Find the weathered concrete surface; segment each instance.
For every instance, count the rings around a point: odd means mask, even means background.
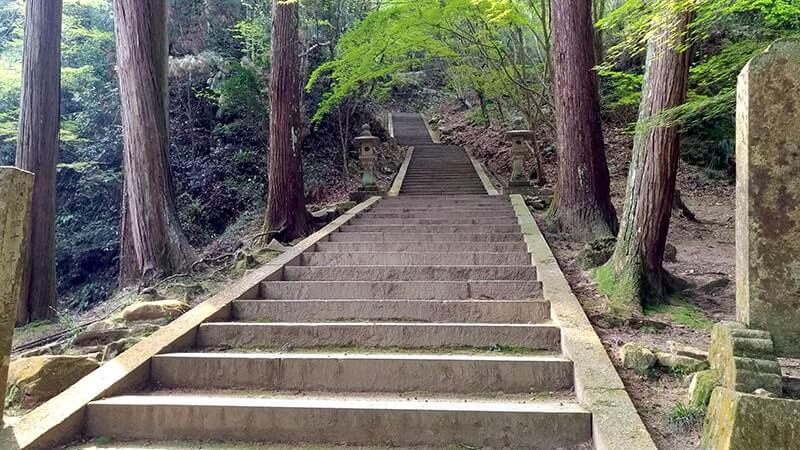
[[[562,329],[562,348],[565,356],[573,361],[575,374],[575,390],[579,401],[592,415],[592,428],[594,448],[606,450],[656,450],[655,445],[637,412],[618,374],[580,304],[571,289],[547,243],[527,207],[522,196],[512,195],[511,200],[517,213],[530,252],[542,283],[545,300],[550,302],[554,324]]]
[[[345,252],[339,253],[333,252],[304,254],[302,261],[304,266],[329,266],[337,264],[342,265],[356,266],[363,265],[367,266],[388,265],[402,266],[407,265],[472,265],[476,266],[485,265],[499,266],[504,265],[530,265],[530,255],[523,252],[455,252],[451,253],[419,252]]]
[[[0,424],[2,424],[4,404],[1,400],[5,399],[6,387],[16,316],[17,305],[23,300],[24,273],[27,244],[27,236],[30,226],[30,215],[33,180],[33,174],[14,168],[0,166],[0,395]]]
[[[319,242],[316,247],[318,252],[374,252],[382,250],[388,252],[412,252],[416,253],[433,252],[488,252],[492,253],[503,252],[517,252],[527,250],[524,242],[398,242],[383,243],[365,242],[354,242],[350,243],[334,242]]]
[[[778,355],[800,357],[800,239],[796,239],[800,232],[800,39],[777,41],[768,50],[752,59],[739,76],[737,115],[737,208],[736,219],[737,253],[737,319],[753,328],[769,331],[772,335]]]
[[[550,449],[576,446],[591,440],[591,415],[581,408],[565,401],[529,401],[525,403],[512,403],[505,401],[478,401],[422,399],[416,400],[345,397],[255,398],[168,394],[163,395],[119,397],[92,403],[88,413],[88,434],[96,436],[110,436],[118,438],[147,438],[155,435],[167,439],[209,439],[258,440],[268,436],[271,442],[332,442],[362,445],[385,445],[406,447],[421,445],[449,446],[456,435],[460,444],[481,448],[531,448]]]
[[[201,347],[215,347],[222,343],[232,348],[310,348],[319,346],[386,348],[396,347],[418,349],[453,348],[469,347],[487,349],[497,346],[524,348],[529,350],[560,351],[561,331],[553,325],[497,324],[354,323],[219,323],[201,324],[197,337],[197,345]]]
[[[520,324],[541,323],[550,320],[550,303],[543,301],[486,300],[383,300],[379,301],[357,300],[240,300],[233,303],[233,317],[240,321],[261,322],[314,322],[347,320],[364,321],[409,321],[439,323],[505,323]]]
[[[541,291],[541,284],[537,281],[462,281],[458,282],[432,281],[379,282],[375,281],[272,281],[261,283],[261,298],[270,299],[350,299],[355,300],[364,299],[383,300],[381,299],[434,300],[498,299],[509,300],[520,300],[537,298]]]
[[[516,394],[560,391],[572,388],[572,363],[564,358],[549,356],[501,356],[468,355],[331,353],[319,354],[284,353],[180,353],[156,356],[152,364],[152,378],[156,385],[166,388],[220,389],[253,389],[278,391],[331,392],[427,392],[473,394],[478,392]]]
[[[748,329],[741,324],[734,322],[723,322],[715,325],[712,331],[712,340],[709,350],[709,361],[711,368],[719,374],[721,385],[740,392],[752,393],[759,389],[764,389],[778,396],[782,396],[783,392],[781,371],[773,349],[773,342],[768,331]]]
[[[518,241],[521,237],[521,233],[452,233],[448,234],[430,233],[399,233],[367,232],[341,232],[333,234],[330,238],[332,242],[436,242],[460,242],[464,241],[487,242],[499,242]]]
[[[222,292],[196,307],[176,320],[87,376],[59,395],[24,416],[13,428],[0,435],[0,447],[4,450],[51,449],[69,440],[82,431],[87,403],[96,399],[141,387],[148,380],[150,359],[155,355],[188,347],[193,344],[197,327],[206,321],[230,318],[230,303],[237,299],[256,298],[261,281],[281,272],[284,265],[299,259],[302,253],[312,248],[321,240],[379,200],[375,197],[356,207],[267,264],[250,272]]]
[[[723,387],[717,387],[712,394],[708,409],[702,445],[705,448],[715,450],[727,450],[774,449],[795,450],[800,449],[800,401],[766,397],[742,393]]]
[[[499,266],[486,265],[480,266],[458,264],[445,266],[439,265],[387,266],[383,265],[371,266],[349,266],[339,265],[326,267],[302,266],[294,266],[286,267],[284,271],[284,280],[289,281],[324,281],[339,280],[362,281],[468,281],[475,280],[495,281],[532,280],[536,278],[535,268],[530,265],[518,266],[503,265]]]

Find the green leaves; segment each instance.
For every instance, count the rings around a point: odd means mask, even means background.
[[[388,3],[370,14],[359,24],[343,35],[336,48],[336,59],[320,66],[311,76],[306,88],[309,92],[319,85],[326,88],[313,120],[318,123],[338,105],[351,96],[362,94],[369,95],[384,92],[398,82],[398,75],[432,61],[442,62],[450,85],[456,91],[480,89],[490,95],[504,95],[533,84],[532,73],[546,69],[547,50],[534,55],[532,48],[547,40],[542,36],[548,34],[546,25],[537,25],[539,19],[549,17],[549,12],[537,10],[537,2],[514,0],[424,0],[410,1],[396,0]]]

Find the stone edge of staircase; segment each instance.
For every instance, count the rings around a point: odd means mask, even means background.
[[[391,197],[395,197],[399,196],[409,167],[412,159],[415,147],[411,145],[407,150],[404,160],[388,192],[387,191],[387,196]]]
[[[252,271],[210,299],[198,305],[182,316],[111,361],[99,368],[59,395],[27,414],[13,427],[4,428],[0,437],[0,448],[7,450],[19,450],[53,448],[69,441],[79,434],[83,427],[86,405],[92,401],[143,385],[147,382],[151,359],[158,354],[184,347],[192,341],[200,324],[227,315],[233,302],[239,299],[256,298],[260,283],[274,276],[279,276],[284,266],[294,261],[309,249],[358,215],[378,202],[381,197],[371,197],[268,263]]]
[[[511,200],[533,261],[538,270],[539,279],[543,285],[544,299],[550,302],[553,321],[562,331],[562,350],[565,357],[571,359],[574,365],[575,390],[579,403],[592,414],[593,438],[594,448],[602,450],[656,450],[656,446],[634,406],[617,372],[577,298],[574,294],[551,250],[521,195],[511,195]]]

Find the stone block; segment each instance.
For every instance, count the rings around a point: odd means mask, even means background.
[[[32,174],[15,168],[0,167],[0,365],[0,400],[6,397],[6,382],[8,375],[13,336],[16,319],[17,306],[24,296],[23,286],[27,236],[29,232],[32,188],[34,178]],[[0,401],[0,422],[2,422],[4,406]]]
[[[712,369],[719,372],[721,385],[745,393],[752,393],[761,388],[781,397],[783,391],[781,371],[775,355],[770,334],[764,331],[748,329],[738,322],[723,322],[715,325],[712,331],[712,340],[709,350],[709,360]]]
[[[19,359],[12,362],[9,373],[8,384],[16,395],[11,403],[18,403],[25,408],[33,407],[57,395],[99,367],[99,363],[93,358],[81,356],[55,356],[51,355]]]
[[[708,404],[713,391],[719,384],[719,374],[713,370],[704,370],[693,374],[690,383],[688,391],[688,403],[692,406],[705,410]]]
[[[657,364],[671,370],[676,373],[684,373],[684,374],[697,372],[705,369],[708,367],[708,363],[704,360],[696,359],[688,356],[680,355],[664,352],[656,352]]]
[[[717,387],[712,394],[707,413],[702,444],[703,448],[717,450],[748,449],[800,449],[800,401],[741,393],[725,387]]]
[[[654,353],[648,348],[636,343],[627,343],[620,349],[619,354],[620,359],[624,368],[631,369],[640,374],[647,374],[650,369],[656,364],[657,359]]]
[[[191,306],[183,302],[176,300],[162,300],[164,301],[144,302],[134,303],[123,310],[122,316],[126,321],[131,321],[166,319],[173,319],[178,317],[190,310]]]
[[[800,232],[800,112],[800,40],[795,38],[776,42],[765,51],[751,60],[739,76],[737,111],[737,164],[736,211],[737,320],[753,328],[771,332],[778,356],[800,357],[800,241],[796,237]]]

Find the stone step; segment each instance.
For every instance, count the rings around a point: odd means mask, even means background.
[[[445,192],[456,193],[477,193],[486,192],[483,185],[465,186],[432,185],[428,183],[425,183],[418,186],[410,186],[404,185],[401,189],[401,194],[412,195],[429,195],[433,193]]]
[[[390,253],[368,252],[315,252],[313,253],[305,253],[301,258],[301,266],[329,266],[334,265],[351,266],[364,265],[371,266],[375,265],[402,266],[457,265],[471,265],[475,266],[488,265],[531,265],[531,256],[526,252],[504,253],[453,252],[449,253],[406,253],[396,252]]]
[[[441,265],[431,266],[389,266],[385,265],[373,266],[288,266],[283,269],[283,281],[290,281],[439,281],[505,280],[536,280],[536,269],[529,264],[518,266],[471,266],[457,265],[445,266]]]
[[[482,225],[518,225],[518,220],[514,217],[493,217],[471,218],[467,217],[446,219],[410,219],[406,218],[384,219],[378,219],[368,216],[364,216],[350,221],[349,223],[355,225],[376,225],[380,226],[391,225]]]
[[[342,394],[335,396],[224,395],[218,392],[206,393],[193,393],[165,391],[147,395],[114,397],[90,403],[86,413],[86,434],[90,437],[102,436],[123,440],[128,439],[258,441],[295,444],[301,442],[329,444],[382,445],[405,447],[423,445],[467,445],[472,447],[515,448],[566,448],[591,441],[591,415],[576,404],[561,398],[520,402],[497,400],[473,400],[422,398],[413,400],[389,395],[368,397]]]
[[[255,322],[318,322],[347,320],[366,321],[407,321],[448,323],[510,323],[523,324],[542,323],[550,320],[550,303],[545,301],[479,300],[454,300],[446,301],[424,300],[241,300],[233,302],[232,316],[237,320]]]
[[[315,249],[319,252],[355,252],[416,253],[420,252],[435,253],[460,252],[527,252],[527,244],[521,241],[495,242],[424,242],[419,241],[415,242],[317,242]]]
[[[281,349],[287,346],[297,349],[321,347],[356,347],[379,348],[430,349],[463,348],[488,349],[499,347],[537,351],[561,352],[560,328],[547,324],[490,324],[364,322],[276,323],[216,322],[202,324],[197,331],[196,344],[199,348],[262,349],[272,348]]]
[[[157,355],[151,363],[151,381],[160,388],[205,389],[254,389],[276,391],[388,393],[393,392],[420,392],[442,394],[493,393],[518,394],[561,391],[572,388],[573,374],[571,361],[556,356],[454,355],[408,354],[361,354],[347,353],[184,353]]]
[[[438,204],[428,201],[421,201],[419,202],[395,203],[379,204],[370,209],[369,212],[376,211],[414,211],[418,210],[425,211],[440,210],[448,212],[456,212],[466,210],[480,210],[505,211],[514,212],[512,205],[505,203],[464,202],[459,204],[446,203]]]
[[[426,200],[447,201],[456,202],[478,200],[483,200],[491,202],[504,202],[509,203],[510,201],[508,196],[491,196],[487,194],[479,195],[444,195],[440,194],[438,195],[433,195],[424,199]],[[407,199],[400,197],[388,197],[382,199],[379,204],[401,203],[407,201]]]
[[[511,206],[479,206],[466,206],[462,208],[454,208],[443,206],[386,206],[374,208],[364,213],[359,217],[371,217],[375,214],[402,214],[410,216],[415,214],[431,216],[448,217],[495,217],[499,215],[503,217],[517,217]],[[415,217],[408,217],[413,219]]]
[[[367,219],[433,219],[456,220],[476,218],[491,218],[516,220],[517,219],[514,213],[510,211],[496,210],[472,210],[450,211],[420,210],[391,210],[386,209],[365,213],[359,217]]]
[[[422,191],[411,191],[401,190],[401,194],[405,196],[411,197],[415,195],[429,195],[434,192],[447,192],[454,193],[458,192],[467,193],[474,193],[485,192],[484,188],[478,189],[478,188],[467,190],[462,190],[439,188],[441,189],[429,189]]]
[[[406,196],[421,195],[426,195],[435,192],[449,192],[454,193],[458,192],[465,193],[475,193],[486,192],[483,185],[467,186],[459,187],[425,184],[417,187],[413,186],[404,186],[401,190],[401,194]]]
[[[510,242],[522,240],[522,232],[512,233],[417,233],[413,232],[409,233],[353,232],[338,231],[330,235],[330,242],[441,242],[462,242],[466,241],[479,242]]]
[[[514,233],[521,232],[521,228],[518,224],[508,225],[415,225],[346,225],[340,228],[342,232],[391,233],[438,233],[443,234],[466,233]]]
[[[280,300],[326,299],[357,299],[460,300],[475,299],[500,300],[524,300],[538,298],[541,293],[541,283],[537,281],[387,281],[383,282],[367,281],[268,281],[261,284],[261,298]]]

